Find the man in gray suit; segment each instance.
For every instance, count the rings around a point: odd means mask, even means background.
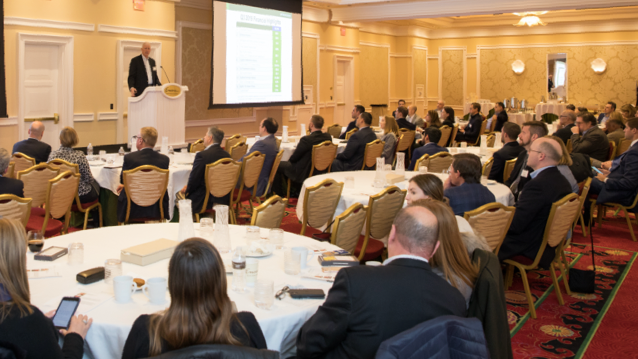
[[[412,105],[408,107],[408,115],[406,119],[413,124],[420,128],[424,128],[424,121],[417,113],[417,107],[414,105]]]
[[[571,138],[572,144],[572,153],[582,153],[600,161],[607,161],[609,154],[609,141],[605,133],[598,127],[596,118],[589,112],[585,113],[581,112],[577,114],[576,126],[572,127],[572,134]]]
[[[278,152],[277,149],[277,145],[275,135],[278,129],[278,124],[276,120],[270,117],[261,120],[259,131],[260,139],[250,149],[250,150],[242,159],[254,151],[258,151],[266,155],[265,160],[259,177],[257,191],[258,196],[264,195],[269,178],[271,170]]]

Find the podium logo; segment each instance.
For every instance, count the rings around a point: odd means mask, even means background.
[[[176,97],[180,95],[182,90],[181,89],[179,86],[174,85],[170,85],[166,87],[165,86],[164,92],[167,96],[172,97]]]

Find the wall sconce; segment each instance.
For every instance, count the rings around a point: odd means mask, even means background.
[[[594,72],[598,74],[599,74],[603,73],[606,69],[607,64],[606,63],[603,59],[599,58],[597,58],[591,62],[591,67]]]
[[[517,74],[521,74],[524,72],[525,68],[525,64],[520,60],[517,60],[512,63],[512,70]]]

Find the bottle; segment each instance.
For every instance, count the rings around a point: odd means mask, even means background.
[[[173,155],[174,154],[174,150],[172,146],[170,144],[168,147],[168,153],[169,155]]]
[[[232,259],[233,273],[232,289],[237,292],[244,293],[246,286],[246,258],[243,252],[243,247],[240,246],[236,248]]]
[[[122,146],[120,147],[118,152],[119,156],[123,156],[125,155],[125,151]]]
[[[92,157],[93,155],[93,148],[91,143],[89,143],[87,147],[87,156]]]

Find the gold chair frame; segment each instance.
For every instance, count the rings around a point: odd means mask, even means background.
[[[263,194],[252,197],[260,204],[265,200],[269,192],[272,187],[276,173],[281,162],[281,160],[283,156],[284,150],[279,150],[274,162],[269,176],[269,180],[267,184],[266,188]],[[251,201],[253,200],[251,197]]]
[[[492,133],[488,135],[486,139],[487,147],[493,148],[495,143],[495,139],[496,137],[494,133],[492,131]]]
[[[493,252],[497,255],[509,229],[515,213],[515,207],[511,206],[506,206],[498,202],[492,202],[471,211],[464,212],[464,218],[469,222],[473,229],[481,234],[487,241]],[[491,219],[487,219],[492,230],[496,229],[499,233],[489,233],[481,226],[488,223],[478,222],[481,220],[480,216],[488,212],[500,214],[497,218],[497,220],[506,220],[503,222],[497,222]],[[490,240],[491,238],[495,238],[495,240]],[[504,217],[506,215],[509,217]]]
[[[164,170],[152,165],[143,165],[130,170],[123,171],[122,173],[124,185],[124,189],[127,195],[127,202],[125,220],[122,224],[127,224],[129,220],[131,206],[131,202],[132,192],[128,185],[127,177],[141,171],[144,172],[148,172],[152,171],[157,172],[163,175],[163,184],[161,184],[162,189],[158,202],[160,209],[160,221],[164,222],[166,218],[163,207],[163,200],[167,190],[167,186],[169,181],[169,169]]]
[[[437,173],[441,173],[441,171],[448,169],[453,162],[454,157],[450,152],[441,151],[429,157],[428,168],[428,172]]]
[[[276,145],[277,151],[279,151],[281,146],[282,140],[281,138],[277,138],[276,136],[275,141],[276,139]]]
[[[352,135],[358,131],[358,130],[356,127],[352,129],[346,133],[345,139],[348,140],[349,140],[349,139]]]
[[[205,150],[206,146],[204,144],[203,139],[199,139],[192,143],[191,145],[189,153],[194,153],[199,152]]]
[[[18,172],[26,170],[36,165],[36,162],[34,158],[20,152],[16,152],[11,156],[11,160],[14,164],[14,172],[17,176]]]
[[[237,143],[230,149],[229,153],[230,155],[233,160],[238,162],[245,156],[248,151],[248,145],[243,141],[238,143]]]
[[[572,151],[572,145],[573,147],[571,139],[568,139],[567,143],[566,144],[566,148],[569,154],[570,153],[571,155]]]
[[[326,173],[330,173],[332,164],[337,155],[338,150],[338,146],[331,141],[325,141],[317,145],[313,145],[311,159],[312,160],[311,169],[307,178],[309,178],[313,175],[315,168],[319,171],[323,171],[327,169]],[[287,197],[285,198],[290,198],[290,193],[291,181],[289,177],[287,180]]]
[[[327,207],[328,212],[325,213],[330,213],[330,218],[326,222],[321,225],[328,224],[333,217],[339,202],[344,185],[344,182],[338,182],[332,179],[325,179],[316,185],[306,188],[304,194],[303,210],[302,223],[302,227],[300,235],[304,235],[307,227],[310,221],[309,214],[309,198],[312,193],[321,189],[325,187],[332,186],[338,186],[338,194],[335,201],[331,206]],[[314,207],[322,203],[313,203]]]
[[[233,198],[233,194],[231,192],[230,208],[234,208],[236,218],[240,217],[239,216],[241,203],[240,202],[244,188],[252,188],[249,203],[252,212],[253,209],[252,200],[256,195],[259,177],[265,161],[266,155],[261,153],[260,151],[255,151],[246,156],[241,163],[241,169],[239,179],[240,184],[236,198]],[[257,161],[256,168],[251,168],[253,162]],[[246,180],[246,173],[248,172],[250,176]]]
[[[25,228],[26,227],[31,213],[31,206],[32,198],[24,198],[11,194],[2,194],[0,197],[0,206],[13,201],[17,202],[17,203],[26,205],[26,211],[24,216],[20,220]],[[14,218],[7,215],[2,215],[8,218]],[[13,214],[16,213],[11,209],[10,209]]]
[[[213,190],[212,185],[209,181],[210,175],[210,171],[214,171],[217,166],[236,166],[236,172],[234,176],[223,183],[228,189],[228,191],[224,193],[216,193],[215,197],[224,197],[230,193],[231,197],[239,178],[241,170],[241,165],[230,158],[224,158],[206,166],[205,174],[206,194],[202,208],[199,212],[195,214],[196,222],[200,222],[200,215],[206,212],[209,199]],[[236,220],[232,208],[229,208],[229,213],[231,224],[235,224]],[[218,190],[220,186],[219,182],[217,182],[214,190]]]
[[[7,169],[6,176],[8,178],[14,178],[15,174],[15,164],[14,162],[10,162]]]
[[[511,174],[514,169],[517,158],[513,158],[515,159],[507,160],[505,163],[503,175],[503,180],[504,182],[508,180],[510,178]]]
[[[341,134],[341,132],[342,126],[338,124],[334,124],[330,126],[329,126],[326,131],[329,134],[334,138],[339,138]]]
[[[367,166],[373,170],[376,169],[376,158],[382,156],[384,147],[386,142],[378,139],[373,141],[366,144],[364,152],[364,159],[361,170],[365,170]]]
[[[282,198],[277,195],[273,195],[267,200],[258,206],[253,209],[251,220],[251,226],[258,226],[258,220],[261,214],[270,209],[274,205],[280,202],[284,203],[283,204],[279,220],[279,224],[274,227],[261,227],[264,228],[280,228],[282,220],[285,215],[285,210],[287,206],[288,202],[288,198]]]
[[[482,167],[482,176],[489,176],[490,173],[493,165],[494,160],[493,157],[490,157]]]
[[[403,128],[399,130],[400,137],[397,143],[396,153],[408,150],[405,158],[405,164],[408,166],[411,160],[412,150],[412,145],[413,145],[416,133],[417,132],[413,131]],[[394,162],[396,163],[397,157],[395,154]]]
[[[364,238],[358,258],[360,262],[364,258],[368,243],[370,238],[380,239],[383,238],[389,234],[392,226],[392,223],[397,214],[403,207],[407,190],[402,190],[396,186],[390,186],[377,194],[370,196],[368,204],[368,210],[366,220],[366,228]],[[379,201],[383,200],[386,196],[395,195],[393,194],[400,191],[401,201],[397,201],[398,206],[395,208],[385,208],[381,209],[382,212],[378,217],[375,211]],[[381,219],[389,219],[389,222],[384,223]],[[376,226],[382,226],[380,230]]]
[[[597,205],[596,199],[590,199],[591,204],[590,211],[590,226],[589,230],[592,230],[591,225],[593,222],[593,208],[598,205],[597,216],[598,227],[602,227],[602,219],[604,216],[604,208],[607,207],[617,208],[621,211],[624,211],[625,217],[629,230],[632,239],[635,243],[637,240],[632,225],[632,221],[629,215],[629,210],[636,208],[638,204],[638,196],[637,194],[631,205],[627,206],[622,205],[618,203],[612,203],[612,202],[600,204]],[[638,226],[638,215],[635,215],[636,219],[635,220]]]
[[[43,170],[51,171],[45,179],[41,179],[37,184],[33,186],[35,193],[29,193],[28,195],[32,200],[32,207],[40,207],[46,203],[46,187],[49,180],[57,177],[60,173],[59,168],[46,163],[41,163],[24,170],[17,172],[17,179],[23,181],[25,185],[25,193],[28,187],[30,192],[31,192],[31,185],[27,186],[29,183],[29,178],[23,179],[23,177],[27,176],[31,173],[37,171],[45,171]],[[24,196],[27,196],[26,192]]]
[[[445,125],[440,128],[441,133],[441,137],[439,141],[438,142],[438,146],[442,147],[446,147],[449,141],[453,128],[446,125]]]
[[[618,156],[622,154],[627,151],[630,147],[632,142],[632,140],[628,140],[624,138],[621,138],[618,143],[618,146],[616,147],[616,151],[615,155]]]
[[[610,141],[612,142],[609,142],[610,149],[609,150],[609,158],[606,160],[612,160],[615,158],[616,152],[616,144],[614,141]]]
[[[71,177],[75,177],[76,181],[75,188],[73,192],[75,197],[77,196],[80,178],[80,174],[75,174],[70,171],[66,171],[61,173],[54,178],[48,181],[47,192],[46,196],[45,209],[45,215],[43,224],[42,229],[43,234],[48,225],[49,218],[53,218],[51,211],[53,207],[53,200],[51,196],[53,185]],[[68,233],[68,225],[69,227],[71,209],[74,198],[69,203],[64,215],[56,218],[65,218],[61,231],[61,235],[62,234]],[[60,199],[56,199],[55,202],[57,203]]]
[[[331,244],[335,245],[351,253],[354,253],[359,239],[367,218],[368,208],[360,203],[355,203],[349,207],[346,211],[335,217],[333,225],[331,229],[331,239],[330,237]],[[363,218],[360,225],[347,223],[347,230],[351,232],[345,234],[353,237],[346,247],[340,244],[344,242],[339,236],[341,233],[341,225],[346,226],[343,222],[358,214],[361,211],[363,211]]]
[[[458,133],[458,123],[454,123],[454,126],[451,133],[450,138],[448,145],[450,147],[456,147],[456,139],[455,141],[456,136]]]
[[[226,140],[225,147],[226,150],[230,153],[231,148],[236,144],[242,142],[246,142],[247,140],[248,139],[240,134],[234,134]]]

